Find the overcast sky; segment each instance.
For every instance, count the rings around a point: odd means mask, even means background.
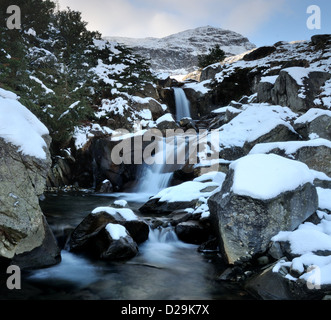
[[[92,0],[59,0],[60,8],[64,9],[68,6],[72,9],[82,12],[83,19],[88,23],[88,29],[100,31],[103,36],[150,37],[161,37],[192,28],[209,25],[235,31],[241,33],[258,46],[273,44],[278,41],[306,40],[315,34],[331,33],[331,0],[219,0]],[[321,10],[321,29],[310,30],[307,26],[307,20],[312,14],[307,13],[307,8],[311,5],[318,5]]]

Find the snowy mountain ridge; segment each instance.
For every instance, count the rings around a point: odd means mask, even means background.
[[[137,53],[146,58],[150,59],[152,68],[156,71],[162,72],[165,71],[172,74],[187,73],[191,72],[197,69],[198,60],[197,56],[206,53],[217,44],[224,50],[227,56],[237,55],[255,48],[254,44],[250,43],[248,39],[237,33],[232,31],[219,28],[215,28],[210,26],[206,26],[184,31],[161,38],[140,38],[114,37],[105,37],[106,40],[118,42],[132,48]]]

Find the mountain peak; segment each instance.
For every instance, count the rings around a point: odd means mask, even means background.
[[[155,71],[162,72],[167,72],[171,74],[183,74],[191,72],[198,69],[198,55],[207,53],[217,44],[224,50],[227,56],[231,56],[239,54],[255,48],[254,44],[250,43],[248,39],[238,33],[220,28],[213,27],[209,25],[183,31],[161,38],[144,38],[106,37],[104,38],[110,41],[116,41],[134,49],[135,52],[146,58],[151,60],[152,67]]]

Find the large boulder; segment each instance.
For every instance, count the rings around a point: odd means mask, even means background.
[[[222,150],[220,156],[224,159],[229,160],[233,160],[235,155],[240,156],[247,154],[252,148],[256,144],[264,142],[298,140],[299,136],[298,135],[290,124],[290,119],[296,116],[288,107],[275,106],[265,103],[244,104],[242,107],[243,111],[236,116],[228,123],[224,125],[219,129],[220,135],[220,143],[222,147],[228,151],[226,155],[222,153],[226,150]],[[242,152],[237,149],[236,151],[235,147],[242,148]]]
[[[17,265],[24,267],[42,267],[57,263],[60,259],[59,249],[39,206],[39,197],[43,194],[46,184],[47,175],[51,165],[51,160],[49,151],[50,139],[47,128],[29,111],[20,103],[15,95],[0,89],[0,182],[0,256],[10,260],[15,259]]]
[[[282,230],[294,230],[318,209],[318,197],[316,189],[313,185],[314,176],[306,165],[300,162],[273,155],[256,154],[244,157],[232,163],[221,190],[210,198],[208,202],[211,216],[217,229],[220,240],[220,247],[226,261],[230,264],[249,259],[266,251],[272,237]]]
[[[289,141],[283,142],[267,143],[257,144],[250,152],[250,154],[273,153],[290,159],[294,159],[304,163],[311,169],[322,172],[331,177],[331,141],[324,139],[313,139],[315,140],[303,141]]]
[[[305,112],[314,105],[314,101],[316,97],[320,92],[322,87],[327,80],[331,78],[330,72],[316,71],[308,68],[296,67],[292,67],[281,70],[274,86],[271,90],[272,103],[279,104],[283,106],[287,106],[295,112]]]
[[[306,113],[295,120],[294,125],[295,130],[301,135],[302,135],[304,139],[315,138],[317,137],[326,139],[331,140],[331,110],[326,110],[315,108],[311,108]]]

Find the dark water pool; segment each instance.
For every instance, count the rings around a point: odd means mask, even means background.
[[[71,299],[83,300],[87,299],[100,300],[227,300],[246,300],[252,298],[237,285],[216,281],[217,277],[225,268],[220,257],[216,254],[203,255],[197,251],[197,246],[183,243],[179,241],[172,229],[162,229],[150,232],[150,238],[143,244],[139,246],[139,255],[127,262],[116,263],[92,260],[81,255],[71,253],[63,249],[61,253],[63,261],[58,265],[44,269],[32,271],[22,275],[22,289],[8,294],[11,299],[48,299],[56,300]],[[110,205],[118,198],[85,194],[48,194],[45,200],[41,203],[43,211],[56,236],[60,236],[79,224],[81,220],[96,207]],[[129,205],[136,211],[141,204],[135,199]],[[126,200],[130,199],[126,194]]]

